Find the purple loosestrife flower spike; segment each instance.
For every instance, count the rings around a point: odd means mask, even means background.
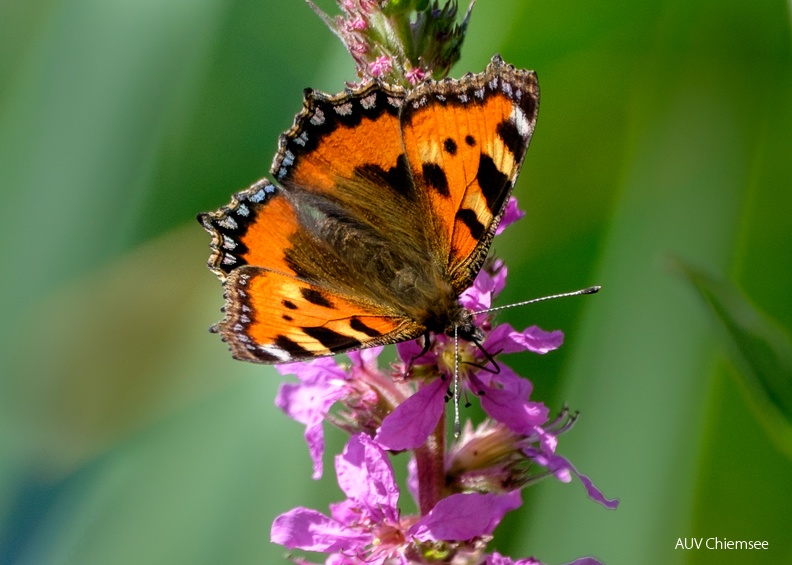
[[[391,84],[398,84],[410,88],[428,77],[436,79],[445,77],[453,65],[458,61],[472,11],[475,1],[471,1],[463,18],[459,21],[458,0],[387,0],[381,1],[359,0],[337,0],[341,14],[333,18],[323,11],[311,0],[305,0],[342,42],[354,60],[359,78],[363,80],[377,78]]]
[[[496,355],[527,351],[543,355],[562,345],[562,331],[545,331],[534,325],[520,332],[507,324],[496,325],[487,311],[506,284],[507,269],[501,260],[488,260],[470,287],[459,296],[460,305],[474,313],[474,324],[484,332],[481,344],[461,343],[457,359],[453,341],[447,335],[432,335],[428,348],[422,339],[396,344],[399,360],[387,372],[379,368],[380,347],[348,353],[350,364],[341,364],[331,357],[279,367],[279,371],[295,373],[300,382],[283,384],[275,403],[291,417],[305,425],[305,436],[314,464],[314,478],[321,476],[324,443],[322,423],[326,420],[352,435],[343,453],[335,458],[336,478],[347,500],[331,505],[329,516],[309,508],[296,508],[279,516],[272,525],[271,540],[287,548],[327,553],[326,565],[366,563],[379,565],[449,563],[464,565],[543,565],[533,558],[513,560],[498,553],[486,554],[486,547],[503,516],[521,504],[521,488],[552,475],[565,483],[577,476],[592,499],[609,508],[616,508],[619,500],[610,500],[565,458],[555,453],[559,435],[569,430],[576,419],[565,410],[551,422],[547,406],[530,399],[533,385],[499,360],[492,366]],[[458,359],[465,396],[477,396],[488,418],[475,429],[467,421],[462,434],[445,454],[444,418],[449,382]],[[402,515],[398,505],[400,493],[386,451],[415,450],[409,466],[408,484],[421,509],[421,515]],[[512,198],[500,227],[504,228],[524,215]],[[573,565],[598,565],[594,558],[583,558]],[[386,59],[372,61],[382,68],[372,72],[386,72]],[[349,0],[348,5],[370,9],[371,5]],[[309,563],[296,557],[295,563]]]
[[[271,540],[290,549],[330,553],[327,563],[430,563],[439,554],[451,558],[456,555],[466,556],[460,563],[481,563],[484,547],[506,512],[521,506],[520,492],[503,494],[481,493],[455,494],[442,499],[426,516],[401,516],[398,506],[399,491],[386,452],[369,438],[363,434],[352,437],[341,455],[335,458],[338,482],[347,499],[331,506],[330,517],[312,509],[296,508],[277,517],[271,529]]]

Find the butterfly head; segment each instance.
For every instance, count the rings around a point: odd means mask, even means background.
[[[476,343],[482,343],[486,337],[482,329],[475,324],[474,316],[472,312],[460,306],[459,311],[449,325],[445,329],[445,334],[452,338],[456,334],[460,338],[466,341]]]

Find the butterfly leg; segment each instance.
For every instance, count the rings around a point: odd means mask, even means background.
[[[423,334],[424,344],[422,350],[418,354],[413,356],[405,366],[405,376],[410,376],[415,360],[419,358],[428,353],[432,345],[430,333],[428,331]]]
[[[473,339],[473,342],[482,353],[488,362],[493,365],[494,369],[488,368],[487,364],[480,364],[466,361],[462,362],[493,374],[500,374],[500,367],[496,361],[495,356],[502,352],[500,350],[491,355],[486,349],[485,350],[479,341]]]

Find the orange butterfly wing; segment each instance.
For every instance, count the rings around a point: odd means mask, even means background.
[[[224,282],[226,303],[224,319],[212,328],[229,344],[234,358],[262,363],[284,363],[414,338],[424,331],[403,316],[360,298],[347,297],[324,285],[300,277],[299,259],[293,257],[294,241],[310,227],[283,191],[264,179],[234,196],[231,203],[218,211],[198,216],[204,226],[213,236],[209,266]]]
[[[416,87],[406,98],[401,114],[404,144],[413,179],[419,190],[429,195],[436,230],[440,237],[439,246],[456,292],[460,293],[471,284],[484,260],[518,174],[534,129],[537,115],[539,91],[535,72],[516,69],[505,63],[496,55],[483,73],[474,75],[469,74],[460,79],[425,83]]]
[[[269,363],[283,363],[334,354],[414,337],[409,331],[411,324],[402,318],[372,314],[370,310],[306,281],[260,267],[244,266],[233,271],[226,286],[226,318],[214,328],[229,342],[234,358]]]
[[[215,326],[236,358],[267,363],[282,363],[415,338],[429,330],[443,332],[459,313],[458,295],[471,283],[484,260],[523,159],[535,122],[539,90],[532,72],[515,70],[496,56],[484,72],[455,81],[427,82],[406,94],[401,88],[375,83],[334,96],[307,90],[304,105],[292,128],[281,137],[271,171],[283,188],[264,180],[235,195],[229,205],[198,218],[212,235],[210,267],[225,284],[225,318]]]

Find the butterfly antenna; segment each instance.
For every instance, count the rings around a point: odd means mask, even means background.
[[[594,294],[598,292],[601,288],[601,286],[593,286],[587,288],[565,293],[556,294],[537,298],[517,303],[482,310],[473,312],[474,315],[478,314],[489,313],[510,308],[522,306],[535,303],[554,299],[581,295]]]
[[[458,329],[458,325],[455,325],[454,330],[454,381],[453,386],[454,408],[454,435],[455,439],[459,437],[461,430],[459,410],[459,352]]]

